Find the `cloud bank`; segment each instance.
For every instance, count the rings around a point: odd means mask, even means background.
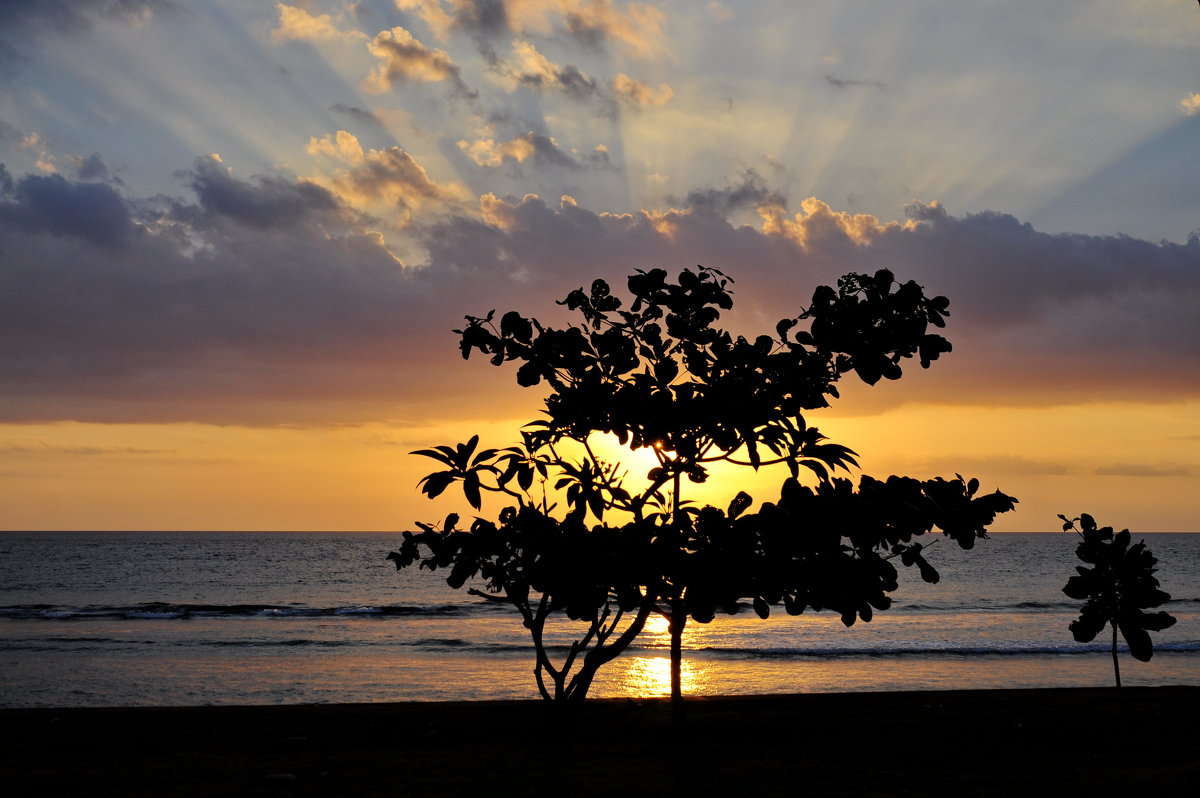
[[[200,158],[184,173],[181,196],[138,198],[108,183],[32,174],[0,180],[0,421],[209,421],[223,423],[335,423],[478,408],[509,395],[525,400],[504,370],[460,360],[451,330],[466,313],[513,309],[544,318],[558,313],[552,302],[599,275],[619,286],[635,268],[716,265],[736,279],[732,327],[754,334],[803,309],[816,283],[829,283],[845,272],[887,268],[951,299],[950,338],[956,350],[927,373],[913,366],[904,380],[871,390],[876,406],[910,400],[1005,404],[1048,404],[1112,399],[1175,400],[1200,397],[1200,242],[1154,243],[1120,236],[1048,235],[1009,215],[991,212],[955,216],[935,203],[913,204],[904,223],[845,213],[811,197],[791,213],[784,197],[751,178],[729,189],[697,189],[678,207],[614,215],[582,207],[575,200],[487,196],[471,211],[449,203],[439,221],[413,223],[408,231],[424,255],[407,263],[397,257],[375,219],[354,208],[353,199],[384,197],[395,203],[444,200],[437,185],[400,148],[364,151],[350,135],[314,139],[312,149],[342,160],[344,168],[328,186],[283,173],[240,178],[213,157]],[[735,224],[727,217],[750,206],[761,216],[757,226]]]

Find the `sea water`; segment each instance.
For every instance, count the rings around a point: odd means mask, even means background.
[[[0,706],[118,706],[536,698],[532,647],[515,609],[448,588],[442,574],[414,569],[397,572],[386,556],[398,538],[376,533],[198,533],[0,532]],[[683,689],[691,695],[1105,685],[1114,682],[1107,631],[1091,644],[1076,643],[1067,629],[1080,605],[1060,592],[1075,566],[1076,536],[1068,534],[996,534],[969,552],[942,538],[927,554],[943,576],[938,584],[924,584],[914,569],[903,569],[893,608],[848,628],[829,612],[790,617],[779,610],[763,621],[748,609],[705,625],[689,623],[684,639]],[[1148,664],[1120,655],[1125,685],[1200,685],[1200,534],[1142,534],[1159,563],[1158,579],[1173,599],[1163,607],[1177,618],[1175,626],[1154,635],[1155,654]],[[644,697],[669,693],[669,643],[665,621],[655,616],[632,647],[600,672],[590,695]],[[563,623],[553,634],[559,644],[568,643],[575,628]]]

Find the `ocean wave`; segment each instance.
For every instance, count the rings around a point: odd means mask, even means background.
[[[145,602],[131,605],[85,605],[25,604],[0,606],[0,619],[25,619],[79,621],[94,619],[155,620],[185,620],[197,618],[310,618],[319,617],[342,618],[453,617],[470,617],[485,614],[512,612],[511,604],[481,600],[477,602],[449,604],[356,604],[320,607],[253,603],[214,604],[206,603]],[[989,606],[968,607],[957,604],[899,603],[880,614],[897,615],[989,615],[1044,613],[1075,613],[1079,611],[1080,602],[1025,601]],[[1175,598],[1162,605],[1169,611],[1193,612],[1200,598]]]
[[[485,642],[474,641],[457,638],[422,638],[413,640],[399,641],[398,645],[409,647],[415,647],[430,650],[448,650],[496,654],[533,652],[532,644],[519,643]],[[546,649],[549,653],[556,654],[565,653],[569,647],[563,646],[547,645]]]
[[[1037,656],[1091,654],[1111,651],[1110,646],[1099,644],[1027,644],[1014,643],[992,646],[973,645],[952,646],[928,644],[885,646],[876,648],[815,646],[802,648],[702,647],[697,652],[716,657],[781,659],[853,658],[874,658],[920,656],[978,657]],[[1192,653],[1200,652],[1200,641],[1155,643],[1155,652]],[[1129,650],[1123,645],[1117,649],[1124,653]]]
[[[137,620],[184,620],[194,618],[249,617],[385,617],[408,616],[462,616],[474,611],[475,605],[361,605],[337,607],[294,607],[264,604],[177,604],[161,602],[149,602],[127,606],[66,606],[42,604],[15,605],[0,607],[0,618],[56,620],[120,619]]]

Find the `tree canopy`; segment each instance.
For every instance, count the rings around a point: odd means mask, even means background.
[[[928,298],[915,282],[897,283],[890,271],[844,275],[836,287],[818,286],[807,308],[751,340],[715,325],[733,305],[731,280],[715,268],[697,267],[670,281],[665,270],[639,271],[628,278],[629,306],[600,279],[560,301],[580,322],[558,329],[513,312],[468,317],[458,339],[464,359],[477,352],[497,366],[513,363],[519,386],[548,385],[544,416],[523,427],[519,445],[479,450],[477,436],[464,443],[416,451],[442,467],[421,480],[420,489],[432,499],[457,482],[470,506],[479,511],[488,492],[514,500],[494,520],[478,517],[463,531],[454,513],[439,527],[421,523],[390,556],[398,567],[450,568],[449,585],[457,588],[476,578],[486,587],[477,594],[514,604],[534,640],[538,688],[546,699],[579,700],[585,695],[597,670],[629,645],[654,611],[667,616],[671,629],[673,692],[679,694],[680,639],[688,618],[703,623],[748,601],[762,618],[780,603],[788,613],[832,609],[848,626],[890,606],[889,593],[898,587],[895,558],[931,582],[939,578],[917,537],[937,530],[969,549],[1000,513],[1012,510],[1016,500],[998,491],[980,495],[977,479],[860,478],[858,485],[833,475],[857,466],[854,452],[810,427],[804,413],[828,406],[840,378],[851,373],[868,384],[902,377],[902,362],[915,357],[926,368],[952,347],[940,334],[950,305],[945,297]],[[748,513],[754,499],[739,492],[726,508],[698,507],[683,498],[687,485],[708,481],[712,464],[721,462],[756,469],[777,464],[788,468],[777,498]],[[640,478],[596,455],[597,435],[610,435],[630,450],[649,449],[657,464]],[[583,625],[561,662],[552,662],[544,636],[547,620],[558,613]]]

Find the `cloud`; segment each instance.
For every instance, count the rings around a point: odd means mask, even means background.
[[[1117,463],[1096,468],[1094,473],[1103,476],[1134,477],[1148,477],[1152,478],[1167,477],[1187,477],[1193,475],[1193,470],[1189,468],[1175,465],[1165,466],[1136,463]]]
[[[360,124],[375,128],[380,128],[383,124],[380,118],[374,113],[354,106],[350,106],[340,103],[331,105],[330,110],[343,115],[352,120]]]
[[[739,177],[738,182],[723,188],[694,189],[683,198],[669,198],[671,205],[680,205],[702,214],[726,218],[740,211],[756,209],[765,214],[786,214],[786,200],[778,193],[768,188],[762,176],[755,169],[747,169]]]
[[[669,103],[674,97],[674,92],[668,84],[662,83],[655,89],[642,82],[623,73],[618,73],[613,80],[612,87],[614,95],[621,101],[633,108],[661,107]]]
[[[909,400],[1003,405],[1125,400],[1166,401],[1200,398],[1200,240],[1179,244],[1079,235],[1048,235],[1008,215],[991,212],[954,216],[937,204],[915,204],[906,223],[844,213],[811,197],[788,215],[782,199],[751,173],[725,189],[698,189],[686,207],[613,214],[588,209],[566,195],[553,206],[541,198],[485,195],[475,211],[456,205],[403,149],[366,150],[345,131],[309,142],[316,153],[340,166],[327,186],[280,173],[240,179],[214,158],[201,159],[184,174],[185,196],[140,200],[109,184],[75,181],[61,175],[23,175],[0,202],[0,415],[3,420],[203,421],[272,424],[494,415],[498,406],[527,407],[534,397],[515,389],[510,372],[459,358],[450,332],[465,315],[517,309],[549,321],[562,312],[552,302],[600,275],[618,287],[635,268],[717,265],[734,278],[736,306],[727,321],[737,332],[756,333],[803,309],[814,287],[849,271],[873,271],[883,266],[952,300],[948,336],[956,348],[926,372],[911,364],[901,382],[844,391],[855,408],[881,408]],[[429,202],[439,214],[414,214],[406,234],[421,244],[422,257],[402,264],[368,218],[347,208],[349,197],[396,199]],[[750,206],[774,209],[757,229],[722,217]],[[1015,458],[995,467],[1053,470]]]
[[[846,79],[837,77],[831,74],[826,74],[824,78],[827,84],[839,89],[864,88],[873,88],[882,91],[887,91],[888,85],[877,80],[855,79]]]
[[[638,58],[650,58],[667,50],[662,29],[667,15],[652,3],[627,3],[620,5],[604,0],[511,0],[507,3],[514,30],[521,32],[547,32],[556,24],[582,43],[601,47],[614,42],[625,54]]]
[[[298,224],[306,224],[315,219],[325,220],[340,215],[343,209],[336,196],[326,189],[312,182],[278,175],[260,176],[249,182],[236,179],[230,170],[222,165],[219,156],[214,155],[197,159],[192,170],[186,174],[199,202],[195,209],[198,215],[190,210],[176,210],[176,216],[187,215],[189,223],[208,228],[217,220],[226,220],[257,229],[292,229]]]
[[[522,163],[536,152],[534,133],[530,132],[509,141],[497,143],[492,139],[478,139],[472,142],[461,140],[456,145],[477,165],[487,167],[499,167],[507,160]],[[557,152],[557,146],[553,139],[544,138]]]
[[[719,216],[729,209],[770,195],[752,183],[727,192],[692,192],[708,201],[693,208],[600,215],[573,204],[551,209],[539,198],[491,198],[485,208],[488,224],[449,221],[430,230],[431,264],[472,262],[496,271],[517,263],[525,274],[556,274],[561,285],[593,273],[617,279],[636,266],[706,263],[719,266],[734,277],[743,318],[775,319],[800,312],[816,283],[830,283],[847,271],[872,272],[886,266],[902,279],[915,279],[931,293],[950,296],[952,315],[947,333],[956,350],[927,372],[911,366],[916,377],[854,397],[864,409],[915,400],[1000,405],[1044,405],[1097,400],[1169,401],[1200,396],[1200,320],[1192,310],[1200,300],[1200,239],[1183,245],[1126,238],[1042,233],[1008,215],[991,212],[955,217],[936,204],[915,205],[909,222],[884,222],[870,215],[841,213],[815,198],[806,199],[788,225],[736,226]]]
[[[500,167],[506,163],[519,164],[530,161],[541,167],[556,166],[576,171],[589,167],[602,168],[611,168],[607,149],[601,145],[582,159],[577,159],[561,149],[554,138],[528,131],[510,140],[498,142],[491,138],[483,138],[472,141],[460,140],[457,144],[458,148],[478,166],[489,168]]]
[[[103,181],[112,180],[119,183],[119,179],[110,173],[109,169],[97,152],[86,157],[74,156],[71,159],[75,167],[76,178],[85,181]]]
[[[0,454],[42,455],[98,456],[121,455],[153,455],[173,453],[174,450],[137,447],[117,446],[66,446],[40,441],[30,443],[0,443]]]
[[[518,41],[513,44],[514,57],[509,60],[498,60],[491,69],[511,91],[522,86],[538,91],[546,90],[557,91],[577,100],[586,100],[600,96],[598,83],[573,65],[560,66],[551,61],[537,49],[535,45],[527,41]]]
[[[364,91],[377,94],[391,90],[396,82],[432,82],[449,81],[463,96],[474,96],[461,79],[460,69],[444,50],[427,48],[407,30],[401,27],[395,27],[390,30],[380,31],[368,45],[368,51],[380,61],[364,81],[362,87]]]
[[[651,3],[614,3],[609,0],[397,0],[398,8],[415,12],[440,41],[446,41],[453,32],[464,32],[475,37],[487,55],[487,41],[504,31],[523,37],[531,35],[565,35],[584,45],[601,49],[614,42],[625,54],[640,58],[652,57],[666,51],[663,29],[666,14]]]
[[[492,36],[510,28],[505,0],[396,0],[396,6],[402,10],[414,11],[421,20],[428,26],[439,41],[447,41],[452,33],[462,30],[477,36]]]
[[[86,3],[75,0],[9,0],[0,4],[0,32],[26,34],[30,32],[57,34],[76,34],[90,31],[95,20],[100,19],[114,21],[133,26],[142,25],[157,13],[178,9],[177,4],[164,0],[92,0]]]
[[[1180,101],[1180,106],[1186,115],[1191,116],[1200,114],[1200,93],[1194,93]]]
[[[333,172],[329,180],[332,187],[340,196],[353,203],[383,203],[400,211],[399,223],[407,224],[416,209],[451,205],[465,198],[462,186],[440,184],[432,179],[424,167],[409,153],[398,146],[364,151],[358,139],[347,131],[339,130],[335,134],[310,140],[307,149],[310,154],[321,155],[337,160],[346,166]]]
[[[110,186],[99,183],[69,181],[60,175],[28,175],[15,182],[11,192],[14,201],[0,203],[0,224],[51,235],[58,238],[78,238],[93,244],[112,246],[127,241],[133,234],[135,229],[129,209],[123,198]]]
[[[343,31],[339,27],[331,14],[314,15],[302,8],[276,3],[279,19],[279,25],[270,32],[276,42],[289,40],[312,41],[353,41],[367,39],[366,35],[357,30]]]
[[[49,150],[45,141],[39,133],[32,132],[22,136],[18,144],[19,148],[37,153],[35,164],[36,168],[45,173],[50,174],[56,173],[58,169],[54,155]]]
[[[15,198],[0,205],[0,305],[0,415],[6,420],[82,419],[259,421],[266,423],[305,419],[305,404],[353,391],[366,400],[415,394],[394,364],[421,358],[407,347],[425,325],[445,330],[452,320],[426,311],[419,280],[412,280],[378,235],[347,214],[330,212],[330,198],[297,180],[290,191],[277,175],[242,181],[203,161],[191,173],[195,202],[180,198],[131,222],[128,209],[144,203],[119,197],[109,185],[70,182],[61,176],[20,178]],[[292,409],[278,414],[271,402],[295,403]]]
[[[961,473],[996,475],[1046,476],[1066,475],[1072,472],[1071,468],[1063,463],[1037,460],[1013,455],[1001,455],[982,457],[961,454],[934,458],[924,463],[921,470],[934,474]]]

